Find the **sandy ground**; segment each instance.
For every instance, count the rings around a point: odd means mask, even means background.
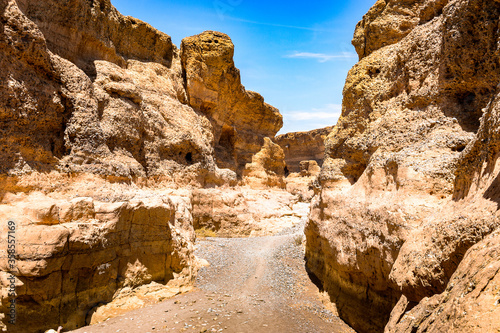
[[[78,333],[125,332],[300,332],[308,333],[319,332],[355,332],[336,316],[336,309],[325,302],[326,306],[320,301],[324,297],[312,282],[306,271],[305,266],[302,240],[305,215],[301,222],[275,236],[248,238],[209,238],[197,240],[197,256],[206,259],[211,265],[200,270],[194,291],[142,309],[132,311],[103,323],[73,331]]]

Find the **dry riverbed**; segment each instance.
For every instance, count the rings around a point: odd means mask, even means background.
[[[325,297],[312,282],[305,269],[304,255],[302,242],[308,204],[301,204],[298,208],[299,213],[303,216],[300,222],[274,236],[247,238],[206,238],[197,240],[197,256],[208,261],[211,265],[201,269],[193,292],[177,296],[158,304],[133,311],[99,324],[74,331],[79,333],[124,332],[289,332],[355,332],[337,317],[335,308],[322,300]]]

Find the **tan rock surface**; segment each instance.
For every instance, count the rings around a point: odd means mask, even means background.
[[[285,180],[286,186],[287,191],[295,195],[299,196],[300,200],[309,202],[315,194],[315,189],[317,189],[317,182],[316,180],[321,170],[316,161],[312,160],[309,161],[303,161],[299,163],[300,173],[292,173],[288,175]]]
[[[185,40],[182,63],[180,53],[167,35],[138,20],[120,15],[108,0],[89,2],[81,0],[67,2],[19,0],[4,0],[2,40],[2,76],[0,118],[5,124],[0,142],[3,162],[0,172],[12,175],[57,169],[66,172],[88,172],[127,178],[160,176],[186,183],[235,183],[235,175],[219,169],[214,160],[222,161],[219,166],[241,172],[242,168],[260,148],[265,136],[273,136],[282,125],[281,115],[276,109],[264,103],[261,95],[244,91],[232,58],[234,48],[229,38],[221,35],[220,42],[226,41],[224,48],[211,50],[201,58],[195,45],[202,39],[193,38]],[[212,111],[202,110],[192,85],[196,81],[197,89],[211,91],[220,97]],[[219,74],[226,78],[220,86],[213,82],[219,82]],[[191,79],[184,83],[183,75],[186,71]]]
[[[259,152],[252,156],[252,163],[247,164],[243,172],[243,183],[253,188],[259,188],[264,189],[270,187],[285,188],[285,183],[284,181],[286,166],[284,159],[285,155],[281,147],[270,140],[267,136],[264,140],[264,144]]]
[[[392,313],[391,319],[384,332],[427,332],[431,331],[438,332],[498,332],[500,328],[500,233],[497,231],[475,245],[468,251],[450,280],[444,292],[424,299],[417,305],[411,304],[404,295]]]
[[[41,328],[62,325],[67,329],[79,327],[89,323],[87,315],[93,307],[109,302],[116,297],[115,293],[124,288],[135,288],[153,281],[163,284],[162,289],[189,287],[195,275],[196,262],[193,253],[194,231],[191,221],[185,218],[179,199],[157,196],[153,198],[133,199],[127,202],[108,203],[95,201],[91,198],[76,198],[70,201],[48,197],[40,193],[34,193],[27,196],[14,197],[0,206],[0,218],[5,221],[12,220],[16,222],[16,269],[11,270],[7,263],[7,237],[0,241],[2,252],[0,259],[2,280],[11,273],[15,275],[17,286],[17,322],[14,326],[4,321],[9,332],[37,331]],[[2,312],[7,313],[9,298],[2,292]],[[2,235],[7,233],[7,224],[2,225]],[[6,284],[2,283],[2,291],[6,290]]]
[[[477,275],[479,284],[487,284],[486,275],[482,278],[481,268],[466,268],[464,257],[469,250],[498,228],[497,153],[497,87],[500,77],[498,70],[497,30],[500,11],[500,2],[448,1],[378,1],[358,26],[353,40],[361,60],[350,71],[345,85],[342,116],[325,142],[326,157],[318,180],[322,187],[320,195],[314,199],[309,223],[306,230],[308,266],[321,280],[340,310],[341,316],[359,332],[382,331],[396,302],[388,329],[392,332],[448,331],[496,331],[500,328],[495,321],[486,319],[494,311],[490,304],[484,304],[484,313],[480,304],[495,296],[491,289],[477,290],[477,298],[468,298],[458,303],[447,295],[464,293],[465,279]],[[481,321],[452,311],[453,304],[472,309],[471,313],[485,319]],[[386,213],[397,227],[385,229],[385,225],[369,224],[370,217],[379,214],[378,223],[387,221]],[[495,251],[492,240],[483,244]],[[417,307],[405,315],[417,303]]]
[[[375,4],[357,25],[354,35],[353,42],[360,59],[385,46],[393,44],[398,42],[411,32],[413,28],[421,24],[427,23],[440,14],[449,0],[427,0],[423,1],[405,0],[378,0]]]
[[[285,154],[285,160],[289,173],[300,172],[300,162],[311,160],[315,160],[320,167],[323,163],[325,147],[324,141],[328,135],[333,129],[333,126],[306,132],[294,132],[276,136],[274,140],[283,150]]]
[[[329,293],[331,301],[336,304],[340,317],[358,332],[376,332],[385,326],[392,308],[398,301],[400,293],[388,277],[411,227],[405,219],[409,214],[401,210],[401,205],[382,201],[374,203],[369,203],[353,198],[346,199],[342,194],[323,190],[320,194],[312,199],[310,220],[305,230],[306,238],[306,251],[307,265],[314,275],[322,281],[323,287]]]
[[[310,161],[304,160],[306,161],[301,161],[299,164],[300,172],[300,176],[305,177],[318,176],[321,170],[321,169],[317,162],[314,160],[308,160]]]
[[[209,122],[182,103],[185,99],[179,58],[168,36],[155,30],[147,24],[123,17],[109,4],[94,3],[93,8],[85,1],[74,1],[70,4],[51,1],[41,3],[28,1],[19,2],[9,0],[6,12],[2,11],[6,21],[4,40],[18,39],[19,47],[6,46],[6,52],[2,52],[4,82],[2,103],[11,103],[11,96],[22,95],[17,107],[9,105],[2,106],[3,129],[6,135],[2,137],[4,165],[1,171],[14,175],[57,168],[62,171],[98,173],[123,177],[137,176],[168,175],[175,179],[179,172],[203,182],[203,172],[215,172],[212,154],[212,136]],[[19,49],[36,38],[37,51],[19,53]],[[18,130],[24,120],[33,132]],[[106,42],[110,43],[107,48],[95,46]],[[150,49],[145,50],[145,42],[152,42]],[[82,25],[81,31],[75,35],[72,31],[79,31],[75,26]],[[141,41],[137,45],[132,43],[134,38]],[[126,34],[126,38],[118,40],[120,34]],[[18,59],[17,64],[10,59]]]
[[[96,73],[93,62],[97,60],[104,60],[125,68],[129,59],[162,64],[166,67],[171,67],[176,50],[169,36],[155,29],[146,23],[131,17],[124,17],[114,8],[109,0],[100,0],[89,2],[78,0],[62,1],[50,0],[41,2],[26,0],[17,1],[21,11],[37,25],[47,42],[47,46],[52,53],[57,54],[75,64],[92,78]]]
[[[17,271],[6,267],[6,230],[3,222],[0,234],[0,272],[2,277],[1,324],[7,324],[6,276],[12,272],[16,277],[18,325],[7,327],[9,332],[37,331],[62,324],[67,329],[102,320],[134,305],[168,296],[190,287],[198,265],[192,253],[195,236],[191,211],[192,187],[226,185],[236,185],[240,163],[243,167],[262,146],[264,136],[274,136],[282,124],[278,110],[264,103],[261,95],[244,91],[232,59],[232,46],[230,39],[223,52],[215,52],[188,70],[191,74],[199,66],[221,74],[227,80],[220,86],[212,86],[212,78],[204,71],[197,72],[203,80],[197,88],[213,91],[221,97],[210,114],[200,110],[190,94],[180,53],[169,36],[134,18],[122,16],[107,0],[92,1],[80,0],[60,1],[0,0],[0,186],[0,218],[13,219],[18,223]],[[230,150],[221,149],[225,144],[234,145],[235,159],[223,159]],[[192,55],[187,48],[182,52],[185,58],[199,59],[197,51]]]
[[[265,137],[273,137],[283,125],[282,117],[277,109],[265,103],[263,97],[257,93],[245,90],[241,83],[240,74],[233,62],[234,46],[228,35],[210,30],[198,35],[186,38],[182,41],[181,52],[182,63],[186,77],[186,90],[190,105],[196,110],[201,112],[209,118],[214,128],[215,154],[217,165],[222,168],[231,168],[241,174],[246,164],[251,162],[252,156],[260,150]]]
[[[280,232],[284,229],[292,227],[300,222],[301,218],[307,215],[307,206],[304,212],[304,204],[299,202],[298,198],[283,190],[273,189],[257,190],[246,187],[238,187],[222,189],[201,189],[193,191],[192,212],[194,226],[196,230],[212,231],[214,235],[222,237],[241,237],[273,235]]]

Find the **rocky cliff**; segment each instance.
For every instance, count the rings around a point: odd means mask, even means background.
[[[344,91],[342,116],[325,142],[325,161],[318,179],[323,189],[313,201],[310,220],[306,229],[308,267],[320,280],[338,306],[341,317],[360,332],[420,332],[430,331],[467,332],[495,332],[499,329],[498,276],[496,253],[498,239],[493,232],[500,227],[498,218],[497,121],[498,85],[500,81],[498,39],[500,5],[498,1],[437,0],[421,1],[403,1],[379,0],[357,26],[353,42],[361,60],[348,74]]]
[[[212,31],[208,31],[196,36],[187,38],[182,41],[181,55],[186,83],[186,90],[190,106],[207,116],[213,125],[215,145],[215,158],[218,166],[222,168],[231,168],[241,174],[246,164],[251,162],[253,154],[257,153],[264,143],[264,137],[273,137],[283,125],[282,117],[277,109],[265,103],[261,95],[257,93],[245,90],[241,83],[239,70],[235,66],[233,60],[234,46],[227,35]]]
[[[9,315],[10,298],[2,292],[2,320],[8,332],[38,332],[50,327],[56,327],[61,324],[67,329],[81,327],[91,322],[93,312],[98,306],[113,301],[118,290],[122,293],[154,281],[165,285],[157,291],[177,289],[174,293],[190,286],[195,275],[196,260],[193,254],[194,233],[188,207],[191,203],[183,198],[171,196],[137,199],[123,202],[100,202],[88,197],[78,197],[70,200],[51,198],[38,193],[28,195],[9,196],[2,201],[0,217],[5,221],[15,221],[16,257],[15,281],[16,289],[16,323],[11,325]],[[12,272],[4,256],[0,262],[2,284],[7,287]],[[7,234],[8,226],[6,222],[2,226],[2,235]],[[5,248],[5,239],[1,249]]]
[[[138,20],[120,15],[108,0],[94,1],[73,0],[68,2],[52,1],[4,1],[0,4],[2,11],[2,62],[1,117],[3,134],[0,140],[3,163],[0,172],[14,175],[35,171],[91,172],[120,177],[147,177],[156,176],[185,179],[190,178],[199,183],[227,181],[228,173],[220,171],[216,164],[237,171],[259,150],[265,136],[273,136],[282,127],[282,117],[276,109],[264,103],[260,95],[245,91],[232,59],[234,46],[226,35],[210,32],[186,39],[181,52],[173,45],[169,36]],[[205,41],[212,38],[221,43]]]
[[[0,0],[0,220],[1,327],[11,332],[38,332],[62,324],[68,329],[104,319],[106,311],[99,310],[100,305],[133,292],[141,285],[151,284],[157,298],[187,289],[195,276],[197,262],[193,255],[194,234],[190,187],[236,184],[237,175],[260,149],[266,136],[274,137],[283,122],[278,110],[266,104],[259,94],[245,91],[232,58],[234,46],[226,35],[210,32],[185,39],[182,50],[173,45],[169,36],[134,18],[122,16],[107,0],[72,0],[66,1]],[[8,266],[8,220],[16,223],[16,266]],[[17,324],[10,326],[8,291],[12,274],[17,295]],[[178,190],[179,185],[187,186],[185,190]]]
[[[274,141],[282,148],[285,154],[285,161],[287,165],[287,168],[290,173],[296,173],[301,172],[300,166],[300,162],[314,160],[321,166],[323,162],[325,149],[324,142],[329,133],[333,130],[333,127],[328,127],[306,132],[294,132],[280,135],[275,137]]]

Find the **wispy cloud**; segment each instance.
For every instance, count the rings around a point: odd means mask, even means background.
[[[279,133],[280,134],[291,132],[305,131],[332,126],[336,124],[341,114],[341,105],[335,104],[328,104],[320,108],[312,108],[309,110],[305,110],[284,112],[284,126]]]
[[[350,59],[355,58],[358,56],[354,53],[350,52],[344,52],[337,54],[325,54],[321,53],[301,52],[294,52],[294,53],[287,55],[283,56],[286,58],[291,58],[312,59],[317,60],[322,63],[333,60],[340,59]]]
[[[313,108],[308,111],[294,111],[285,113],[285,117],[287,117],[292,121],[308,121],[312,120],[331,121],[333,122],[337,120],[341,114],[341,109],[342,109],[341,105],[335,104],[329,104],[322,108]]]

